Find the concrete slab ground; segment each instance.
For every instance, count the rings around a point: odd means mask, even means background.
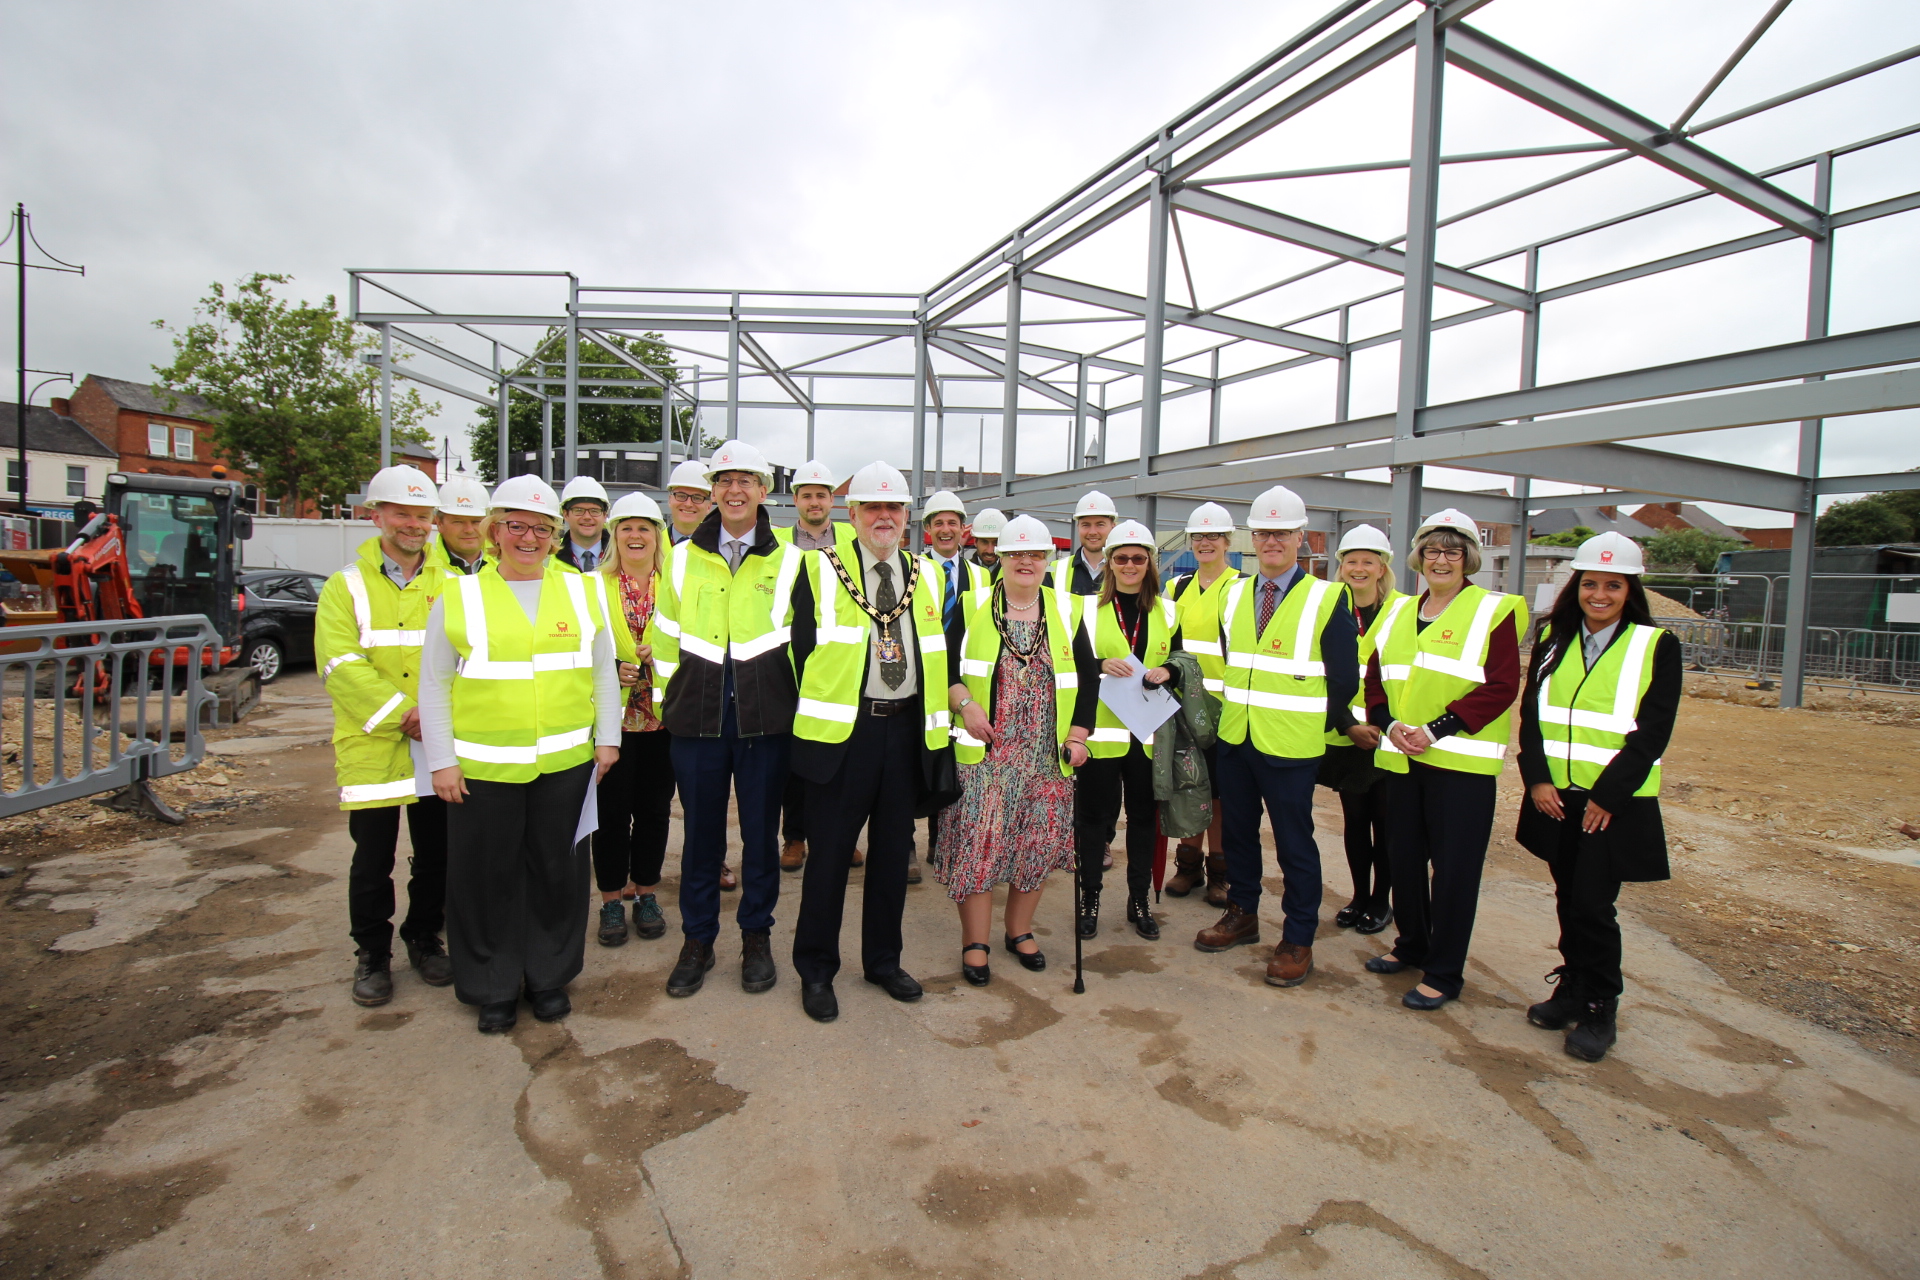
[[[1397,1004],[1411,977],[1377,978],[1360,965],[1387,943],[1331,927],[1347,888],[1335,810],[1322,810],[1327,899],[1313,976],[1291,991],[1266,987],[1255,948],[1205,956],[1189,940],[1214,915],[1196,898],[1162,902],[1163,941],[1140,941],[1112,909],[1087,954],[1087,993],[1073,995],[1068,888],[1058,878],[1039,914],[1049,969],[1032,975],[998,952],[989,988],[960,983],[956,914],[932,878],[908,892],[906,965],[928,989],[909,1006],[843,972],[837,1024],[808,1021],[787,956],[799,877],[786,876],[775,937],[781,982],[761,996],[737,988],[738,935],[722,934],[721,962],[694,999],[663,996],[678,937],[589,951],[569,1020],[484,1038],[452,996],[399,971],[391,1005],[362,1011],[346,999],[345,826],[328,802],[328,748],[297,744],[234,764],[265,799],[214,824],[218,839],[162,837],[35,860],[11,881],[9,961],[40,1008],[11,1010],[9,1074],[0,1101],[0,1277],[657,1277],[1171,1277],[1900,1276],[1920,1274],[1920,1083],[1886,1055],[1742,994],[1624,904],[1629,994],[1614,1055],[1589,1067],[1523,1019],[1554,959],[1551,889],[1512,867],[1489,871],[1465,999],[1430,1015]],[[1278,940],[1277,880],[1262,905],[1269,942]],[[850,910],[845,954],[858,957],[858,912]],[[272,716],[239,732],[271,737]],[[299,698],[310,676],[274,687]]]

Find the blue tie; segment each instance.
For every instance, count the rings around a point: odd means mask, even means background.
[[[943,562],[945,574],[945,591],[943,605],[943,625],[950,625],[955,615],[957,602],[956,578],[957,560],[947,560]]]

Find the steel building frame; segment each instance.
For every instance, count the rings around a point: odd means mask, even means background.
[[[1818,463],[1825,419],[1920,407],[1920,322],[1829,334],[1834,232],[1920,208],[1920,190],[1841,210],[1830,209],[1835,160],[1920,133],[1920,122],[1752,173],[1703,147],[1700,136],[1920,56],[1910,48],[1696,124],[1692,119],[1790,1],[1777,0],[1677,119],[1664,125],[1493,39],[1464,20],[1491,0],[1343,0],[1330,12],[919,294],[652,288],[587,284],[571,272],[350,269],[350,313],[379,332],[384,405],[395,375],[502,411],[511,387],[563,408],[562,480],[580,457],[576,428],[581,386],[628,386],[578,362],[582,334],[657,331],[689,362],[670,381],[628,359],[653,389],[615,402],[723,412],[721,435],[739,434],[743,409],[804,412],[811,457],[817,413],[876,412],[910,420],[913,490],[926,493],[930,417],[936,473],[945,480],[945,416],[962,411],[1000,417],[999,475],[960,496],[1062,521],[1081,492],[1096,485],[1155,528],[1177,524],[1201,500],[1239,506],[1280,481],[1307,499],[1314,529],[1385,516],[1401,549],[1424,508],[1447,504],[1526,536],[1530,514],[1552,508],[1687,498],[1788,512],[1795,517],[1781,705],[1800,705],[1817,498],[1920,485],[1915,473],[1822,476]],[[1804,340],[1547,385],[1537,384],[1545,304],[1777,244],[1809,245]],[[1402,57],[1414,68],[1408,158],[1257,173],[1223,173],[1223,162],[1324,100]],[[1453,265],[1436,256],[1445,229],[1619,164],[1653,164],[1688,183],[1684,194]],[[1545,288],[1541,251],[1702,201],[1730,204],[1759,219],[1760,229]],[[1236,188],[1274,189],[1293,179],[1378,170],[1407,171],[1406,232],[1384,244],[1228,194]],[[1451,67],[1587,131],[1591,142],[1442,155],[1443,87]],[[1312,254],[1307,268],[1201,307],[1181,224],[1198,218]],[[1518,315],[1518,386],[1474,399],[1429,403],[1434,334],[1451,327]],[[1319,425],[1223,440],[1220,401],[1225,388],[1330,361],[1334,400]],[[1625,443],[1763,424],[1798,424],[1798,465],[1784,472]],[[1444,166],[1564,155],[1579,161],[1563,172],[1442,217],[1438,182]],[[467,291],[509,281],[563,283],[565,305],[545,313],[442,309],[408,294],[452,277]],[[1064,275],[1076,248],[1114,237],[1136,212],[1147,221],[1142,293]],[[1249,318],[1247,304],[1353,264],[1387,279],[1278,323]],[[1351,417],[1356,354],[1398,346],[1393,412]],[[1020,475],[1020,423],[1055,420],[1070,468]],[[1208,396],[1207,444],[1168,451],[1160,446],[1166,404]],[[510,375],[530,353],[508,339],[530,326],[561,333],[561,374]],[[1435,488],[1423,483],[1428,465],[1488,473],[1509,493]],[[1357,333],[1356,309],[1399,298],[1400,323],[1384,332]],[[1138,420],[1137,456],[1108,461],[1108,426],[1115,417]],[[779,358],[782,342],[831,339],[829,352]],[[1535,495],[1534,480],[1590,486],[1580,494]],[[1775,180],[1811,171],[1810,200]],[[970,390],[997,391],[997,407],[953,400]],[[660,441],[661,458],[700,447],[698,429],[690,442]],[[1175,260],[1189,301],[1168,293]],[[704,335],[726,335],[723,351],[699,346]],[[1106,341],[1049,336],[1093,329]],[[1073,315],[1023,315],[1066,303]],[[1386,468],[1389,482],[1349,474]],[[498,473],[510,471],[502,431]],[[396,364],[395,342],[417,358]],[[1524,556],[1509,566],[1518,590]]]

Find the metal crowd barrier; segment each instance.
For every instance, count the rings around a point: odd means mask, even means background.
[[[149,780],[188,771],[201,763],[206,749],[200,726],[204,707],[217,697],[204,686],[202,664],[210,647],[217,658],[221,640],[211,621],[199,614],[120,622],[84,622],[0,628],[0,818],[103,792],[126,790],[125,806],[174,822],[185,820],[152,795]]]

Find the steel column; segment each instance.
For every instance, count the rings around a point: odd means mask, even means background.
[[[1154,456],[1160,452],[1166,301],[1170,209],[1165,179],[1157,173],[1153,178],[1150,200],[1143,364],[1138,473],[1143,480],[1151,474]],[[1149,529],[1156,529],[1156,498],[1150,495],[1140,499],[1142,519]],[[1170,134],[1163,134],[1163,147]]]
[[[1530,498],[1530,478],[1516,475],[1513,479],[1515,504],[1515,514],[1509,549],[1509,561],[1506,590],[1511,594],[1525,594],[1525,565],[1530,526],[1528,506]]]
[[[1219,381],[1219,348],[1215,347],[1211,352],[1210,373],[1212,384],[1209,389],[1209,418],[1208,441],[1210,445],[1219,443],[1221,424],[1221,387]]]
[[[1433,284],[1446,33],[1435,10],[1427,8],[1415,21],[1415,74],[1402,323],[1394,440],[1411,441],[1417,433],[1419,412],[1425,406],[1429,377]],[[1418,569],[1410,557],[1412,536],[1420,517],[1423,468],[1416,465],[1392,467],[1391,540],[1410,576]]]
[[[816,410],[814,402],[815,379],[810,376],[807,380],[806,440],[806,461],[813,461],[816,457]]]
[[[1010,497],[1017,466],[1017,441],[1021,308],[1021,283],[1017,252],[1008,266],[1006,285],[1006,306],[1003,366],[1003,403],[1000,469],[1002,492]]]
[[[924,323],[916,323],[914,339],[914,388],[912,422],[913,432],[912,438],[910,491],[913,501],[918,502],[926,492],[924,488],[927,382],[929,367],[929,356]]]
[[[1087,458],[1086,446],[1087,390],[1087,362],[1084,357],[1077,361],[1076,389],[1074,411],[1072,423],[1072,443],[1070,452],[1069,469],[1084,465]]]
[[[1784,617],[1780,706],[1789,708],[1803,706],[1806,642],[1810,613],[1818,506],[1814,491],[1819,474],[1824,419],[1814,418],[1800,422],[1796,471],[1807,485],[1807,509],[1795,514],[1789,561],[1788,593]],[[1819,338],[1827,335],[1830,317],[1833,236],[1829,235],[1810,242],[1807,338]],[[1816,162],[1814,204],[1824,215],[1830,208],[1832,156],[1826,153]]]
[[[575,475],[577,464],[579,405],[579,332],[577,305],[570,305],[565,337],[564,398],[564,457],[561,464],[558,478],[563,485]],[[577,281],[574,286],[577,294]]]
[[[545,482],[552,484],[553,480],[552,411],[552,398],[543,395],[541,406],[541,425],[538,473]]]
[[[384,469],[390,465],[391,453],[392,411],[392,343],[390,328],[383,323],[380,327],[381,342],[379,469]],[[23,486],[23,511],[25,493]]]
[[[497,385],[496,434],[496,484],[508,478],[510,459],[510,404],[511,386],[507,379],[507,371],[502,359],[498,343],[494,343],[494,363],[501,376]]]
[[[731,296],[727,326],[728,344],[726,436],[729,440],[738,438],[738,427],[740,359],[740,330],[739,325],[740,295],[736,293]]]

